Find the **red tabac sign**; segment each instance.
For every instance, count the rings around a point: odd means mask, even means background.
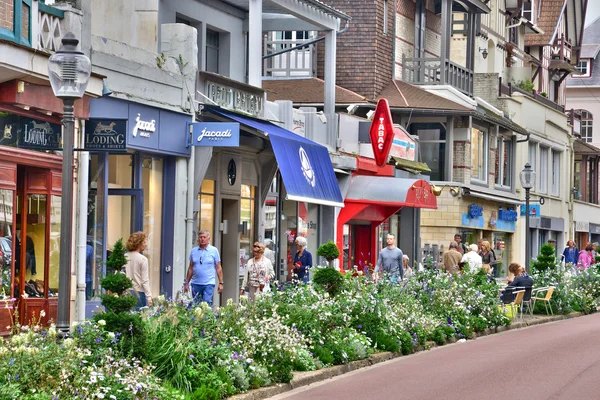
[[[373,117],[372,124],[370,130],[370,137],[376,164],[380,167],[387,165],[389,153],[394,139],[394,132],[392,118],[387,99],[380,99],[377,104]]]

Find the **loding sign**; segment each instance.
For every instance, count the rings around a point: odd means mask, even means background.
[[[191,143],[194,146],[209,147],[239,147],[240,131],[240,123],[201,122],[188,122],[188,131],[192,126]]]
[[[391,113],[387,99],[380,99],[377,104],[374,114],[369,134],[370,136],[375,161],[377,166],[382,167],[387,164],[390,151],[394,137],[394,131]]]
[[[95,151],[126,151],[126,136],[127,120],[122,120],[91,119],[85,122],[85,135],[84,150]]]
[[[16,128],[16,132],[18,139],[18,147],[26,149],[47,150],[62,150],[61,133],[61,126],[57,124],[20,117],[20,124]]]

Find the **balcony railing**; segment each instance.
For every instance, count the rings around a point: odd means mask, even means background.
[[[451,85],[463,93],[469,96],[473,96],[473,71],[459,65],[448,60],[444,60],[444,72],[442,73],[442,58],[430,58],[426,57],[420,58],[406,58],[403,54],[402,61],[402,79],[406,82],[417,85]]]
[[[535,90],[531,92],[526,91],[511,83],[505,84],[502,82],[502,78],[499,78],[499,96],[505,95],[512,96],[513,93],[520,93],[531,98],[536,100],[541,103],[551,108],[563,113],[565,112],[565,108],[549,99],[545,96],[541,95]]]
[[[564,34],[559,38],[555,38],[554,42],[551,46],[551,58],[555,60],[559,60],[571,63],[572,46],[571,42],[565,39]]]
[[[316,76],[316,47],[314,43],[292,50],[285,52],[281,51],[302,45],[307,40],[273,40],[269,39],[264,41],[264,55],[270,55],[281,52],[282,53],[264,59],[263,70],[264,76],[269,77],[312,77]]]
[[[60,23],[64,17],[64,11],[55,8],[47,5],[42,0],[38,1],[32,0],[14,0],[5,2],[4,6],[5,16],[13,16],[13,18],[0,18],[0,39],[6,40],[42,51],[53,52],[59,48],[62,32]]]

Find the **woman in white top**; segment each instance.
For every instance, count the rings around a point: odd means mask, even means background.
[[[483,264],[482,261],[482,257],[478,253],[478,247],[476,244],[472,244],[468,247],[469,251],[462,257],[461,263],[468,263],[470,272],[477,273],[481,269]]]
[[[247,288],[249,293],[249,299],[253,301],[257,292],[262,293],[266,286],[274,276],[274,270],[271,261],[264,256],[265,247],[263,243],[255,242],[253,248],[254,257],[249,260],[246,265],[243,281],[240,292],[240,296],[244,294],[245,288]]]
[[[147,237],[145,233],[141,232],[134,232],[129,238],[126,244],[128,252],[124,255],[128,261],[125,267],[126,274],[132,281],[132,293],[138,297],[137,309],[147,306],[152,306],[152,296],[150,287],[148,267],[148,259],[141,253],[147,248]]]

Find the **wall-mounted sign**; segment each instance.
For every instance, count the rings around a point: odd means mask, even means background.
[[[298,135],[304,137],[306,136],[306,130],[305,132],[306,124],[306,115],[301,111],[293,108],[292,117],[292,131]]]
[[[156,122],[154,119],[150,120],[144,120],[141,118],[141,114],[138,113],[135,119],[135,124],[132,131],[132,136],[135,137],[139,136],[146,138],[150,138],[150,135],[156,131]]]
[[[220,83],[210,81],[206,81],[206,87],[205,94],[211,103],[231,110],[240,111],[257,117],[262,115],[264,104],[264,94],[254,93]]]
[[[470,204],[468,210],[468,217],[471,218],[477,218],[483,216],[483,207],[479,205],[475,204]]]
[[[61,126],[57,124],[26,118],[20,118],[20,124],[17,128],[18,143],[18,147],[27,149],[48,150],[62,150],[61,135]]]
[[[192,135],[192,146],[215,147],[239,147],[240,129],[239,123],[200,122],[191,122],[187,124],[189,133],[189,126],[193,126]]]
[[[529,215],[532,217],[539,217],[541,212],[541,208],[539,204],[530,204],[529,209],[530,211]],[[520,208],[520,216],[525,216],[525,205],[521,205]]]
[[[390,151],[391,156],[412,161],[415,161],[415,142],[410,135],[402,126],[398,125],[393,125],[394,135],[393,142]]]
[[[518,215],[514,208],[510,207],[505,210],[501,208],[499,210],[498,215],[498,219],[504,221],[510,222],[511,221],[517,221]]]
[[[392,118],[389,106],[387,99],[380,99],[377,104],[373,117],[369,135],[370,137],[376,165],[382,167],[387,164],[390,151],[394,137],[394,132]]]
[[[575,221],[575,231],[578,232],[589,232],[590,224],[589,222],[581,221]]]
[[[126,151],[126,134],[127,120],[109,120],[91,119],[85,122],[85,138],[84,149],[91,151]]]

